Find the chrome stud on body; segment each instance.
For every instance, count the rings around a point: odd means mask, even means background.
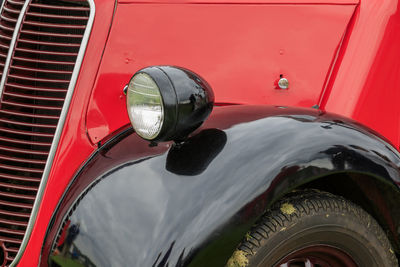
[[[278,82],[278,87],[281,89],[288,89],[289,87],[289,81],[285,78],[281,77]]]

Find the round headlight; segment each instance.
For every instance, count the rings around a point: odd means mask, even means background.
[[[134,129],[138,135],[147,140],[155,142],[172,140],[177,141],[181,141],[187,137],[190,133],[200,126],[212,111],[214,100],[214,95],[208,83],[196,74],[188,70],[182,68],[167,66],[155,66],[141,69],[133,76],[128,85],[127,92],[127,108],[130,120]]]
[[[128,115],[129,115],[131,122],[137,134],[147,140],[151,140],[157,137],[162,128],[164,116],[164,112],[163,103],[159,88],[152,78],[147,73],[137,73],[131,80],[128,85],[127,98]]]

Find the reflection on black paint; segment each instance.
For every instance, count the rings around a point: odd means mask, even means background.
[[[387,169],[380,164],[378,164],[370,159],[364,154],[368,153],[376,151],[367,150],[358,146],[351,145],[347,147],[343,145],[336,145],[321,152],[331,157],[331,161],[335,169],[339,171],[341,170],[352,169],[360,165],[364,166],[364,172],[370,172],[372,171],[380,176],[385,177],[389,176]]]
[[[223,149],[227,141],[227,137],[224,131],[216,129],[207,129],[202,131],[198,134],[190,138],[181,144],[174,145],[169,152],[166,161],[166,169],[171,172],[180,175],[189,175],[191,176],[201,174],[209,165],[213,160]]]
[[[46,238],[43,251],[41,267],[46,267],[49,261],[54,267],[70,265],[55,264],[56,254],[53,245],[63,227],[64,218],[71,220],[71,224],[81,223],[80,232],[73,244],[78,252],[68,254],[70,260],[78,254],[80,259],[89,258],[98,266],[152,266],[156,267],[177,266],[223,266],[243,236],[232,236],[232,229],[239,229],[245,234],[251,222],[261,215],[273,199],[300,185],[322,176],[342,172],[366,173],[384,180],[392,187],[393,181],[400,182],[399,168],[400,158],[387,144],[367,130],[352,122],[335,120],[331,117],[308,111],[265,107],[224,107],[214,112],[201,130],[183,143],[172,147],[150,147],[133,133],[118,137],[111,143],[105,144],[94,158],[78,176],[61,203]],[[87,262],[82,266],[92,266]],[[108,158],[102,151],[107,151]]]
[[[170,256],[175,243],[175,241],[173,241],[170,246],[166,252],[164,256],[162,256],[162,253],[160,253],[155,261],[152,266],[153,267],[168,267],[169,265],[169,258]],[[183,249],[182,253],[180,255],[175,267],[180,267],[184,266],[184,264],[183,259],[185,254],[185,250]]]
[[[60,236],[59,241],[55,250],[50,258],[50,267],[77,266],[94,267],[96,266],[87,256],[82,254],[80,250],[74,241],[75,241],[80,232],[80,223],[71,223],[68,219]]]
[[[283,115],[282,117],[290,118],[296,120],[300,122],[306,122],[304,123],[312,122],[316,121],[318,118],[319,117],[308,115]]]

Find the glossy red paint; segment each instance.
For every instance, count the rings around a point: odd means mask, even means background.
[[[400,83],[400,73],[399,64],[400,52],[398,48],[400,41],[400,11],[398,1],[362,1],[354,16],[336,64],[327,89],[320,102],[322,109],[352,118],[378,132],[387,138],[398,148],[399,144],[399,123],[400,111],[398,102],[400,98],[400,92],[397,88]]]
[[[153,65],[169,65],[182,66],[197,73],[209,82],[215,93],[216,102],[228,103],[269,104],[308,107],[317,104],[326,76],[349,21],[355,9],[355,5],[309,5],[265,4],[271,1],[257,1],[264,4],[223,5],[207,4],[118,4],[115,18],[87,113],[87,129],[92,142],[96,143],[129,122],[125,106],[125,97],[122,90],[135,72],[142,68]],[[281,74],[291,82],[288,90],[278,90],[275,85]],[[128,35],[126,31],[130,27],[134,28]]]
[[[31,237],[19,266],[37,266],[44,235],[53,212],[62,194],[76,171],[96,148],[95,144],[111,135],[115,130],[129,123],[125,108],[125,97],[121,91],[135,71],[145,66],[167,64],[182,66],[190,69],[203,76],[215,90],[216,101],[222,104],[239,103],[285,105],[308,107],[319,103],[322,109],[352,118],[368,126],[388,138],[394,145],[399,146],[399,109],[397,103],[400,92],[394,88],[400,81],[399,63],[400,25],[398,1],[363,0],[360,4],[355,0],[274,0],[254,0],[241,4],[244,0],[209,0],[171,1],[172,6],[161,0],[138,1],[120,0],[114,15],[114,0],[96,0],[96,16],[82,68],[46,189]],[[281,73],[290,80],[290,88],[286,91],[276,90],[274,83]]]
[[[41,204],[39,212],[26,250],[18,266],[37,266],[38,264],[44,235],[51,217],[56,206],[71,178],[79,167],[89,156],[94,151],[95,146],[88,141],[85,123],[85,116],[81,115],[86,113],[87,105],[98,69],[111,24],[114,8],[114,1],[106,0],[96,0],[96,14],[92,31],[82,66],[82,70],[79,76],[62,135],[59,144],[47,185]]]

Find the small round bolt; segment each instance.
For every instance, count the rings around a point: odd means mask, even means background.
[[[280,89],[288,89],[289,85],[289,81],[285,78],[280,78],[278,82],[278,85]]]

